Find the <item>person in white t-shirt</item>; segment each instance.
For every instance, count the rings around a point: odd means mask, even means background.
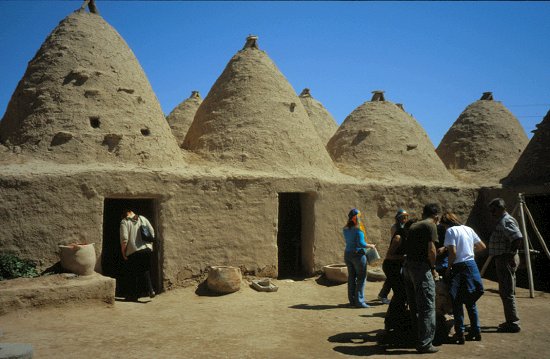
[[[462,225],[457,215],[451,212],[447,212],[441,218],[440,223],[446,228],[444,244],[448,251],[449,255],[449,266],[447,270],[448,276],[450,280],[450,293],[453,300],[453,307],[455,334],[454,340],[459,344],[464,344],[465,339],[478,341],[481,340],[479,319],[476,302],[484,292],[483,285],[479,270],[475,261],[474,249],[483,251],[486,247],[474,230],[468,226]],[[464,335],[464,315],[463,306],[465,306],[470,320],[470,330],[466,338]]]

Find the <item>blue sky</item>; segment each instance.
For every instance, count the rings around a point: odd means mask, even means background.
[[[122,36],[133,50],[144,69],[166,114],[195,90],[205,96],[234,53],[241,49],[248,34],[258,34],[260,48],[266,51],[298,93],[305,87],[330,111],[339,124],[358,106],[370,99],[372,89],[386,90],[386,99],[403,105],[424,127],[435,146],[466,106],[479,98],[483,92],[490,91],[516,115],[528,134],[550,109],[550,2],[250,2],[96,1],[101,14]],[[10,98],[27,65],[47,36],[62,19],[81,5],[81,1],[0,1],[0,116],[4,113]]]

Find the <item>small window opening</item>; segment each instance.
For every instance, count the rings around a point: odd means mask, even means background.
[[[89,118],[91,127],[94,128],[99,128],[100,126],[100,118],[94,116]]]

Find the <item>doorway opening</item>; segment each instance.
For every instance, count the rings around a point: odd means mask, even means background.
[[[539,240],[536,235],[526,214],[525,213],[526,226],[529,239],[534,249],[541,252],[532,257],[532,267],[535,290],[550,292],[550,260],[546,255]],[[524,196],[526,205],[529,210],[538,229],[545,242],[546,246],[550,248],[550,221],[547,219],[550,218],[550,194],[534,195],[526,195]]]
[[[107,198],[104,200],[103,223],[103,241],[101,258],[103,275],[111,277],[116,279],[116,296],[124,296],[126,292],[126,284],[124,280],[124,260],[121,252],[119,230],[122,217],[122,211],[126,208],[132,209],[136,214],[141,215],[147,218],[155,230],[157,240],[153,243],[153,251],[151,267],[151,278],[154,289],[156,293],[162,292],[162,272],[161,268],[162,264],[160,247],[161,243],[158,229],[157,204],[155,199],[147,198]]]
[[[278,247],[278,278],[299,278],[313,274],[313,267],[314,217],[314,207],[315,193],[279,193],[277,245]]]

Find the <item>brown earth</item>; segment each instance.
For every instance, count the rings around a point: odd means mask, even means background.
[[[14,311],[0,318],[0,341],[6,343],[29,343],[33,345],[36,358],[312,358],[341,358],[356,356],[369,356],[377,358],[398,354],[403,358],[417,357],[414,349],[400,348],[386,350],[376,343],[377,334],[381,333],[386,306],[373,301],[374,307],[369,309],[354,309],[344,306],[346,299],[346,285],[326,286],[314,278],[303,281],[276,281],[280,290],[275,293],[261,293],[245,286],[237,293],[217,297],[197,295],[194,287],[183,288],[163,293],[152,300],[141,298],[142,303],[117,302],[113,305],[89,304],[67,304],[61,307]],[[446,344],[440,347],[438,358],[547,358],[547,338],[550,331],[550,302],[548,293],[536,292],[535,298],[531,300],[527,289],[518,289],[518,304],[523,330],[517,334],[497,334],[494,329],[503,319],[502,305],[494,282],[485,281],[487,292],[478,302],[483,333],[482,342],[466,342],[465,346]],[[368,282],[366,293],[368,299],[374,299],[382,284]]]

